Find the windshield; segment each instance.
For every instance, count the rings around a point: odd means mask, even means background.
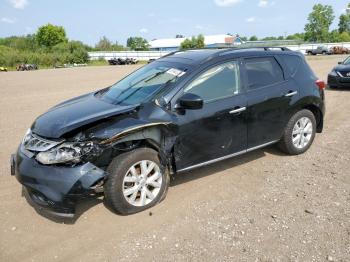
[[[350,63],[350,57],[349,57],[347,58],[343,61],[344,66],[345,65],[349,65]]]
[[[185,70],[177,67],[173,64],[157,62],[149,64],[134,72],[112,86],[105,92],[101,94],[101,97],[115,104],[134,105],[150,100],[161,91],[161,90],[166,84],[175,82],[180,77],[185,74]]]

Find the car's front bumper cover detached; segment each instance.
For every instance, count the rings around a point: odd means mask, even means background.
[[[15,175],[17,179],[24,187],[24,193],[33,206],[38,207],[53,215],[64,217],[73,217],[75,213],[75,206],[78,199],[87,196],[93,192],[92,187],[106,176],[106,172],[90,163],[73,166],[65,166],[43,165],[38,162],[20,146],[16,154],[11,156],[11,175]]]

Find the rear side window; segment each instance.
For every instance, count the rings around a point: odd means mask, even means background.
[[[262,87],[272,85],[284,81],[283,70],[274,57],[262,57],[260,58],[249,58],[245,59],[245,66],[247,74],[248,80],[248,86],[249,90],[256,89]]]
[[[280,59],[282,59],[284,63],[287,67],[289,71],[289,75],[292,76],[294,76],[297,71],[297,70],[299,67],[301,62],[301,58],[299,56],[291,55],[282,55],[281,54]]]

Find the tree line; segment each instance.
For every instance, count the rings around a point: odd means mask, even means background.
[[[0,66],[14,67],[18,64],[25,63],[30,63],[50,67],[58,65],[87,63],[89,59],[88,52],[91,51],[112,51],[135,50],[148,50],[149,46],[147,41],[141,37],[132,37],[128,38],[126,47],[115,42],[115,43],[112,42],[104,36],[99,41],[94,47],[85,44],[80,41],[69,40],[66,35],[65,29],[61,26],[48,24],[38,28],[37,33],[24,36],[15,36],[3,38],[0,38]]]
[[[128,38],[125,46],[118,43],[110,41],[107,37],[103,36],[93,47],[85,44],[79,41],[69,40],[66,35],[65,29],[61,26],[48,24],[38,28],[37,33],[24,36],[16,36],[0,38],[0,66],[6,66],[13,67],[20,63],[34,63],[43,66],[53,66],[59,64],[88,63],[88,51],[100,51],[149,50],[149,45],[146,39],[138,36]],[[346,13],[340,15],[337,29],[331,30],[329,29],[335,18],[333,7],[329,5],[315,4],[312,11],[308,16],[307,21],[303,32],[285,36],[272,36],[259,39],[255,36],[247,37],[239,37],[244,41],[254,41],[261,40],[265,41],[276,40],[294,40],[302,42],[350,42],[350,14]],[[181,43],[181,49],[205,48],[204,36],[200,34],[196,37],[188,38]],[[183,38],[183,35],[179,34],[175,38]]]
[[[244,41],[256,41],[260,40],[264,41],[279,40],[294,40],[302,42],[350,42],[350,14],[346,13],[340,15],[339,19],[338,28],[330,31],[330,27],[334,21],[335,17],[333,7],[329,5],[315,4],[312,11],[308,16],[307,23],[304,28],[304,32],[292,34],[287,36],[274,36],[266,37],[259,39],[255,36],[247,37],[240,37]],[[348,4],[348,8],[350,8],[350,4]]]

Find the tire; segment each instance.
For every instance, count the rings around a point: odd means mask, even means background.
[[[162,173],[158,154],[155,150],[148,148],[139,148],[119,155],[112,160],[107,169],[109,175],[104,185],[104,192],[107,205],[114,211],[119,214],[126,215],[140,212],[153,206],[160,202],[165,198],[169,185],[170,180],[167,168]],[[143,179],[141,172],[141,163],[146,161],[146,167],[150,169],[152,163],[154,163],[154,169]],[[159,171],[161,174],[156,182],[159,187],[154,187],[151,185],[147,184],[147,182],[151,176],[157,173]],[[155,197],[151,200],[148,194],[144,192],[150,192]],[[134,193],[124,196],[127,191],[129,192],[133,191]],[[140,187],[135,195],[134,188],[137,188]],[[134,173],[130,170],[135,166]],[[130,181],[125,181],[124,179],[128,179]],[[135,177],[138,181],[134,181]],[[131,178],[134,180],[130,182]],[[136,197],[132,200],[133,196]]]
[[[284,152],[291,155],[296,155],[301,154],[307,151],[311,145],[314,139],[316,131],[316,120],[314,114],[310,111],[306,109],[303,109],[292,116],[287,125],[284,131],[282,138],[279,143],[280,149]],[[308,119],[309,123],[312,128],[311,133],[308,127],[306,130],[305,128],[305,133],[293,134],[294,127],[297,127],[297,123],[299,124],[303,122],[303,119]],[[297,141],[298,145],[293,144],[293,137]],[[298,134],[299,137],[304,136],[303,138],[298,139]],[[305,140],[308,142],[304,145]],[[303,130],[302,128],[298,130]]]

